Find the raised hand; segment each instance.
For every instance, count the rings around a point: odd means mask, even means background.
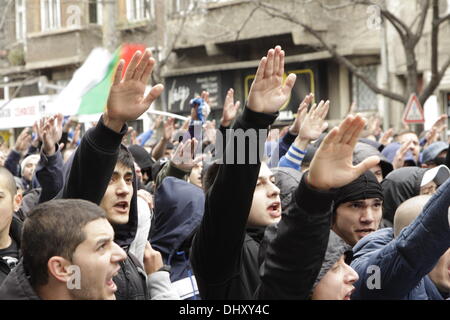
[[[32,138],[29,128],[24,128],[16,140],[14,148],[14,150],[18,152],[18,153],[22,153],[26,151],[30,147]]]
[[[163,262],[161,254],[157,251],[152,248],[149,242],[147,242],[146,245],[144,252],[144,259],[143,257],[145,270],[147,275],[149,275],[157,271],[161,268],[163,267]]]
[[[193,154],[193,150],[196,150],[198,142],[195,138],[187,140],[186,143],[180,142],[175,152],[171,161],[173,166],[185,172],[190,172],[194,166],[203,160],[203,156],[201,155],[197,156],[194,160]]]
[[[157,130],[160,126],[163,120],[163,116],[161,115],[159,115],[155,120],[153,124],[153,130]]]
[[[300,130],[301,124],[306,114],[304,111],[306,108],[306,111],[308,107],[312,102],[314,98],[314,95],[315,94],[311,93],[306,96],[305,97],[303,101],[301,102],[297,111],[297,115],[294,122],[289,129],[289,132],[294,135],[298,135],[298,134]]]
[[[300,139],[309,140],[309,141],[318,139],[323,132],[328,128],[328,124],[325,120],[328,113],[329,107],[329,101],[321,101],[317,106],[315,103],[307,113],[307,109],[303,109],[302,112],[307,114],[304,116],[300,116],[301,120],[302,120],[299,131],[298,136]]]
[[[36,121],[33,126],[33,132],[35,135],[35,136],[32,140],[32,145],[37,148],[39,146],[39,142],[43,141],[42,140],[42,136],[40,134],[38,126],[39,126],[37,121]]]
[[[240,100],[235,103],[234,102],[234,89],[230,88],[227,93],[224,103],[222,117],[220,121],[221,121],[221,125],[225,127],[229,127],[234,119],[236,118],[240,105]]]
[[[163,137],[164,141],[171,141],[173,134],[175,130],[174,121],[175,121],[174,118],[168,118],[164,123],[164,133]]]
[[[389,144],[390,140],[394,133],[394,129],[392,127],[385,132],[383,134],[379,140],[379,143],[383,145],[385,145]]]
[[[408,140],[410,141],[405,141],[402,145],[397,151],[392,163],[393,164],[393,168],[396,169],[400,168],[404,166],[404,159],[407,152],[407,151],[411,149],[414,145],[412,140]]]
[[[151,53],[148,48],[143,55],[139,50],[134,54],[122,80],[122,73],[124,66],[124,60],[121,60],[117,68],[116,72],[107,103],[107,108],[104,114],[104,124],[118,133],[125,123],[130,120],[135,120],[147,110],[153,101],[159,97],[163,90],[163,84],[156,84],[145,97],[144,95],[147,83],[151,75],[155,63],[155,59],[151,57]]]
[[[283,86],[284,64],[284,59],[285,53],[278,45],[275,49],[269,49],[267,56],[262,58],[259,64],[255,78],[250,89],[247,106],[251,111],[266,113],[275,113],[288,101],[291,91],[295,83],[296,78],[295,74],[289,74]]]
[[[363,173],[379,163],[380,160],[378,156],[373,156],[366,159],[361,163],[355,166],[352,165],[353,150],[364,127],[366,122],[360,115],[355,116],[349,115],[339,126],[330,131],[321,144],[311,163],[307,183],[313,187],[320,190],[327,190],[341,187],[353,181]]]
[[[63,127],[62,123],[63,121],[63,114],[57,114],[45,120],[45,123],[40,122],[39,131],[42,136],[43,148],[44,153],[48,156],[52,156],[56,151],[55,145],[60,141],[62,135]]]
[[[438,135],[442,133],[443,130],[447,127],[447,123],[448,115],[446,114],[442,114],[435,122],[432,127],[433,128],[435,129]]]

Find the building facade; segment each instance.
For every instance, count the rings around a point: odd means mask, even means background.
[[[330,99],[329,121],[332,126],[346,115],[352,102],[357,102],[357,111],[367,114],[379,113],[385,120],[385,125],[399,127],[404,106],[375,94],[345,67],[334,59],[328,51],[321,49],[318,40],[296,23],[267,13],[270,6],[287,12],[309,26],[340,54],[356,65],[368,78],[379,86],[403,93],[405,89],[405,55],[395,30],[390,24],[383,24],[375,7],[356,6],[340,7],[335,5],[341,1],[266,0],[267,7],[257,7],[257,1],[247,0],[84,0],[80,1],[62,0],[0,0],[4,21],[0,33],[0,108],[7,102],[26,97],[36,97],[23,106],[19,99],[17,110],[5,113],[6,108],[0,109],[0,119],[15,114],[38,117],[43,108],[39,97],[55,94],[70,81],[73,74],[95,47],[104,46],[111,50],[124,42],[142,43],[151,48],[164,67],[157,70],[157,78],[165,83],[166,91],[158,108],[180,114],[189,114],[189,100],[206,89],[210,93],[213,117],[219,118],[227,88],[234,88],[238,100],[245,101],[259,61],[267,49],[278,44],[286,50],[286,73],[295,73],[298,79],[289,103],[282,110],[280,121],[291,121],[303,96],[309,92],[314,92],[317,99]],[[427,84],[430,72],[430,25],[427,24],[421,41],[417,47],[418,64],[421,84]],[[388,9],[409,24],[413,23],[419,9],[420,0],[401,1],[387,0]],[[448,70],[434,96],[434,107],[441,112],[450,112],[450,72]],[[439,59],[443,62],[450,52],[450,23],[446,21],[440,31]],[[440,0],[441,14],[450,13],[450,0]]]

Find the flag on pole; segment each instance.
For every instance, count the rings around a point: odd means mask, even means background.
[[[102,113],[105,109],[110,89],[112,85],[116,69],[121,59],[125,60],[125,66],[123,70],[125,71],[132,57],[137,50],[144,51],[146,46],[138,44],[124,44],[117,49],[114,54],[110,54],[106,49],[100,48],[94,49],[80,68],[74,74],[72,79],[69,83],[61,92],[52,103],[48,113],[53,113],[60,112],[66,115],[90,115]]]

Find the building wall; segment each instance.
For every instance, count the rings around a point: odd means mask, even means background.
[[[195,94],[205,77],[215,72],[219,77],[220,92],[216,98],[217,108],[221,107],[226,90],[233,86],[240,101],[246,98],[246,77],[256,70],[258,61],[267,49],[280,43],[286,51],[288,69],[297,70],[314,69],[316,95],[318,99],[331,99],[332,105],[329,116],[332,123],[345,115],[352,101],[352,76],[346,68],[336,63],[327,52],[316,52],[318,41],[296,24],[272,17],[260,9],[253,12],[254,4],[248,1],[232,0],[219,3],[203,4],[195,13],[183,14],[172,10],[172,0],[155,0],[156,12],[155,19],[137,23],[128,23],[126,15],[126,0],[116,0],[116,28],[117,42],[139,42],[155,49],[155,54],[160,54],[162,59],[167,57],[167,48],[174,48],[162,73],[170,86],[177,79],[187,82],[192,81],[191,94]],[[50,80],[69,80],[74,70],[84,61],[93,47],[102,45],[105,25],[89,25],[88,1],[61,0],[61,28],[54,31],[41,32],[41,21],[40,0],[27,0],[27,37],[25,51],[26,64],[21,71],[35,71],[49,76]],[[372,13],[365,7],[349,7],[338,10],[326,11],[313,0],[301,6],[290,0],[272,0],[267,2],[282,9],[311,26],[322,35],[327,43],[336,46],[337,50],[360,66],[380,65],[380,29]],[[397,92],[404,92],[404,82],[401,75],[405,70],[404,54],[397,35],[392,27],[388,27],[390,86]],[[388,0],[389,9],[408,23],[412,22],[418,7],[415,1]],[[424,71],[430,69],[429,28],[427,23],[424,39],[418,44],[419,70]],[[450,49],[450,24],[446,23],[441,30],[440,62],[444,60]],[[391,102],[390,116],[391,124],[398,123],[404,107],[401,103]],[[7,45],[15,44],[14,21],[9,22]],[[450,86],[445,80],[438,92],[441,105],[445,104],[444,94]],[[294,111],[298,98],[311,88],[306,86],[297,92],[291,106]],[[79,25],[74,26],[74,6],[80,7]],[[166,95],[166,103],[160,107],[167,107],[170,99]],[[211,89],[217,84],[210,83]],[[332,5],[337,1],[326,2]],[[166,86],[166,92],[172,89]],[[375,106],[381,104],[376,100]],[[0,69],[2,60],[0,55]]]

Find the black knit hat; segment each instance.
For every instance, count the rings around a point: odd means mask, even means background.
[[[368,199],[373,198],[378,198],[383,200],[383,194],[381,186],[374,174],[369,170],[350,183],[338,189],[335,197],[334,204],[334,212],[338,206],[343,203],[352,201]]]

